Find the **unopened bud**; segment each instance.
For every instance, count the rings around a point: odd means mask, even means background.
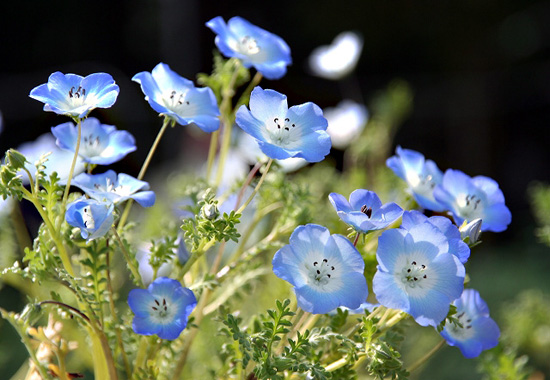
[[[466,242],[467,244],[471,245],[475,244],[478,240],[481,232],[482,219],[478,218],[466,224],[466,221],[460,226],[459,231],[460,231],[462,240]]]
[[[215,204],[207,204],[202,207],[201,212],[203,216],[207,219],[211,220],[216,219],[219,215],[219,211]]]

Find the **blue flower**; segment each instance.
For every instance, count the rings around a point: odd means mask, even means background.
[[[269,79],[278,79],[285,75],[286,71],[286,67],[292,63],[290,53],[290,49],[284,40],[277,36],[258,27],[239,17],[232,17],[226,25],[222,17],[218,16],[205,23],[209,28],[217,34],[215,41],[216,45],[223,55],[240,59],[245,67],[249,68],[253,66],[264,76]]]
[[[449,252],[449,242],[446,236],[435,226],[427,221],[413,226],[408,230],[401,228],[384,231],[378,241],[377,260],[379,265],[373,280],[373,289],[379,303],[387,307],[401,310],[411,315],[422,326],[437,326],[447,315],[450,303],[462,294],[465,274],[464,266],[457,257]]]
[[[146,182],[138,180],[133,177],[123,173],[117,175],[114,171],[110,170],[104,173],[94,175],[83,173],[77,176],[73,180],[72,185],[78,187],[82,190],[89,196],[94,199],[111,203],[121,203],[131,198],[138,202],[142,207],[151,207],[155,202],[155,193],[152,191],[147,191],[150,185]]]
[[[236,113],[236,122],[238,126],[257,140],[263,153],[274,159],[284,159],[292,157],[300,157],[305,159],[309,162],[319,162],[330,152],[331,144],[330,138],[326,131],[328,123],[318,106],[310,102],[288,108],[286,96],[273,90],[264,90],[257,86],[251,93],[250,102],[250,112],[243,104]]]
[[[298,226],[291,235],[289,244],[280,249],[275,255],[272,262],[275,275],[293,285],[299,307],[308,312],[316,314],[324,314],[340,306],[356,309],[366,300],[368,293],[366,280],[363,274],[364,268],[364,262],[360,254],[350,241],[340,235],[331,235],[328,229],[319,225],[309,224],[304,226]]]
[[[437,184],[441,183],[443,174],[432,160],[425,160],[423,155],[415,151],[401,148],[399,145],[396,150],[397,155],[389,158],[386,163],[389,168],[394,171],[396,175],[406,181],[414,198],[418,204],[423,208],[435,211],[444,211],[445,207],[436,201],[433,194],[434,189]]]
[[[82,237],[88,241],[104,236],[112,226],[114,219],[113,210],[114,212],[114,205],[92,199],[87,199],[84,197],[81,198],[69,204],[65,216],[67,223],[72,226],[80,228]]]
[[[120,160],[129,153],[136,150],[135,139],[129,132],[117,130],[115,126],[101,124],[96,118],[90,117],[81,122],[81,140],[78,155],[86,162],[90,164],[108,165]],[[56,143],[62,149],[74,152],[75,151],[78,134],[77,126],[71,122],[67,122],[51,128],[53,134],[57,139]]]
[[[504,231],[511,222],[511,213],[505,204],[504,196],[497,183],[490,178],[482,176],[477,176],[472,178],[460,171],[450,169],[445,172],[442,183],[435,188],[434,193],[436,200],[452,212],[455,221],[458,225],[462,224],[465,220],[469,222],[478,218],[482,219],[481,231],[487,231],[500,232]]]
[[[149,285],[147,289],[134,289],[130,291],[128,298],[128,304],[135,315],[132,323],[132,327],[135,333],[142,335],[157,335],[162,339],[172,340],[177,339],[186,326],[189,316],[195,307],[197,303],[195,296],[191,290],[183,287],[179,281],[164,277],[159,277]]]
[[[47,83],[37,86],[31,91],[29,96],[44,103],[44,111],[50,111],[75,118],[83,118],[87,116],[89,112],[95,108],[109,108],[114,104],[119,93],[119,89],[111,75],[104,73],[97,73],[91,74],[85,77],[73,74],[64,74],[60,72],[56,72],[50,75]]]
[[[458,347],[466,358],[475,358],[484,350],[490,349],[498,345],[500,335],[500,331],[494,320],[489,317],[489,309],[484,300],[480,297],[479,292],[473,289],[465,289],[461,297],[453,302],[457,309],[457,317],[463,328],[461,328],[454,324],[446,324],[441,334],[449,345]]]
[[[396,203],[388,203],[383,205],[379,198],[375,192],[362,189],[359,189],[352,192],[349,198],[349,202],[342,195],[335,193],[329,194],[329,200],[337,212],[338,216],[346,223],[353,227],[357,231],[361,233],[366,233],[370,231],[382,229],[388,226],[399,218],[403,214],[403,210]]]
[[[449,253],[450,253],[458,257],[462,264],[466,263],[470,255],[470,248],[463,240],[460,232],[456,225],[453,224],[452,221],[445,217],[439,216],[434,216],[429,218],[417,211],[413,210],[414,211],[405,211],[403,214],[402,223],[401,227],[408,230],[419,224],[426,222],[431,224],[444,234],[448,240],[449,248]]]
[[[141,72],[135,75],[132,80],[139,83],[147,101],[153,109],[159,113],[168,117],[181,125],[195,124],[205,132],[211,132],[216,131],[219,127],[219,117],[220,113],[215,96],[210,88],[195,88],[193,82],[180,76],[169,68],[169,66],[163,63],[159,63],[151,72]]]

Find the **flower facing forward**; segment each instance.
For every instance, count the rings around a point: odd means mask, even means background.
[[[479,356],[482,351],[495,347],[498,343],[500,335],[500,331],[494,320],[489,317],[489,309],[484,300],[480,297],[479,292],[473,289],[465,289],[461,297],[453,302],[457,309],[457,317],[462,326],[447,323],[444,328],[441,334],[449,345],[458,347],[466,358],[473,358]]]
[[[274,159],[284,159],[292,157],[300,157],[310,162],[319,162],[330,152],[331,144],[330,138],[326,131],[327,127],[327,121],[323,116],[321,109],[315,104],[310,102],[288,108],[286,96],[273,90],[264,90],[259,87],[255,87],[251,94],[250,101],[250,111],[244,105],[239,108],[236,114],[236,122],[239,127],[256,139],[263,153]]]
[[[133,177],[123,173],[117,175],[114,171],[110,170],[104,173],[94,175],[83,173],[77,176],[73,180],[72,185],[78,187],[86,193],[90,197],[97,200],[104,200],[111,203],[121,203],[130,198],[134,200],[144,207],[151,207],[155,202],[155,193],[148,190],[150,185],[146,182],[138,180]]]
[[[437,326],[447,315],[450,303],[462,294],[465,274],[464,266],[456,256],[450,253],[448,239],[438,228],[427,221],[416,225],[407,230],[402,228],[388,230],[382,233],[378,241],[377,260],[379,265],[373,280],[373,290],[380,304],[387,307],[401,310],[411,315],[422,326]]]
[[[101,124],[96,118],[90,117],[81,122],[81,139],[78,153],[84,162],[91,164],[108,165],[118,161],[124,157],[129,153],[136,150],[135,139],[129,132],[123,130],[119,131],[115,126]],[[75,152],[78,133],[77,126],[71,122],[67,122],[51,128],[52,133],[57,139],[56,143],[62,149]]]
[[[445,172],[442,183],[435,188],[434,193],[436,200],[452,212],[455,222],[459,225],[466,221],[470,222],[478,218],[482,219],[481,231],[503,232],[511,222],[511,213],[505,204],[504,196],[497,183],[489,177],[479,176],[472,178],[460,171],[450,169]]]
[[[309,224],[304,226],[298,226],[291,235],[289,244],[280,249],[275,255],[272,262],[275,275],[293,285],[299,307],[308,312],[316,314],[328,313],[341,305],[355,310],[366,300],[368,293],[366,280],[363,274],[364,262],[360,254],[350,241],[340,235],[331,235],[328,229],[319,225]]]
[[[309,67],[315,75],[328,79],[336,80],[344,77],[348,74],[353,71],[358,61],[362,51],[363,43],[362,37],[353,32],[344,32],[339,34],[329,46],[321,46],[315,49],[311,54],[309,58]]]
[[[151,72],[141,72],[135,75],[132,80],[139,83],[147,101],[154,110],[182,125],[194,124],[207,133],[215,131],[219,128],[219,117],[220,113],[215,96],[211,89],[207,87],[197,89],[191,81],[182,77],[170,69],[168,65],[160,62]]]
[[[383,205],[378,196],[374,192],[362,189],[359,189],[352,192],[349,198],[349,202],[342,195],[335,193],[329,194],[329,200],[337,212],[338,216],[346,223],[354,228],[357,232],[364,233],[385,228],[398,219],[403,214],[403,210],[396,203],[388,203]]]
[[[135,333],[142,335],[156,335],[162,339],[172,340],[177,339],[186,326],[189,316],[195,307],[197,303],[195,296],[191,290],[183,287],[179,281],[164,277],[159,277],[149,285],[147,289],[134,289],[130,291],[128,298],[128,303],[135,316],[132,323],[132,327]]]
[[[249,68],[253,66],[259,72],[268,79],[278,79],[285,75],[287,67],[292,63],[290,53],[290,49],[284,40],[278,36],[258,27],[239,17],[233,17],[226,24],[222,17],[218,16],[205,23],[209,28],[217,34],[215,41],[216,45],[223,55],[240,59],[245,67]]]
[[[470,255],[470,247],[462,239],[461,233],[457,227],[448,218],[440,216],[434,216],[429,218],[417,211],[413,210],[414,211],[405,211],[403,214],[402,223],[401,227],[408,230],[419,224],[426,222],[431,224],[444,234],[448,241],[450,253],[458,257],[462,264],[466,263]]]
[[[406,181],[413,196],[420,207],[435,211],[444,211],[445,207],[435,200],[433,192],[437,184],[441,183],[443,175],[435,163],[431,160],[425,160],[423,155],[415,151],[407,149],[402,149],[399,145],[396,150],[397,155],[389,158],[386,162],[387,166],[398,176]]]
[[[84,77],[74,74],[64,74],[60,72],[56,72],[50,75],[47,83],[35,87],[30,93],[30,97],[45,103],[44,110],[81,119],[87,116],[90,111],[96,108],[109,108],[114,104],[119,93],[119,89],[111,75],[104,73],[95,73]]]
[[[96,238],[103,237],[112,226],[114,219],[113,210],[114,212],[114,205],[110,203],[102,202],[92,199],[87,199],[83,197],[69,204],[65,216],[66,221],[69,225],[80,228],[82,238],[86,239],[88,242]]]

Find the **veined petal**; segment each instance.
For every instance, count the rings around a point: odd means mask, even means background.
[[[136,316],[141,317],[148,317],[150,313],[151,308],[154,304],[154,297],[145,289],[132,289],[128,296],[128,303],[132,311]]]

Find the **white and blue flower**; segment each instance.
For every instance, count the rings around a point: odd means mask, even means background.
[[[465,221],[470,222],[478,218],[482,219],[481,231],[503,232],[511,222],[511,213],[505,204],[504,196],[499,187],[497,182],[490,178],[483,176],[470,177],[461,171],[449,169],[444,174],[441,184],[435,188],[434,193],[436,200],[452,213],[455,221],[459,226]]]
[[[298,226],[291,235],[289,244],[277,251],[272,262],[275,275],[293,285],[299,307],[308,312],[316,314],[322,314],[330,312],[340,306],[356,309],[367,300],[368,291],[364,272],[364,262],[360,254],[350,241],[341,235],[331,235],[328,229],[319,225],[309,224],[304,226]]]
[[[407,149],[402,149],[399,145],[396,150],[397,155],[387,159],[386,164],[398,176],[406,181],[413,196],[420,207],[434,211],[446,211],[445,207],[436,200],[433,193],[436,186],[441,183],[443,175],[435,163],[431,160],[425,160],[423,155],[415,151]]]
[[[114,204],[81,197],[81,198],[69,204],[65,216],[67,223],[71,226],[80,228],[82,237],[88,242],[92,240],[103,236],[108,232],[112,225],[114,220]]]
[[[439,228],[428,222],[413,225],[408,230],[401,228],[384,231],[378,241],[377,257],[378,265],[373,281],[373,290],[379,303],[389,308],[398,309],[410,314],[421,326],[437,326],[447,315],[450,303],[462,294],[465,274],[465,268],[458,258],[449,252],[449,242],[447,238]]]
[[[450,253],[458,257],[462,264],[466,263],[470,255],[470,247],[462,239],[461,233],[457,227],[452,221],[445,217],[439,216],[428,217],[417,211],[413,210],[414,211],[405,211],[403,214],[402,223],[401,227],[408,230],[419,224],[426,222],[431,224],[436,227],[439,231],[443,233],[448,240],[449,248]]]
[[[115,126],[102,124],[95,118],[91,117],[81,121],[81,139],[78,154],[84,162],[91,164],[108,165],[120,160],[129,153],[136,150],[135,139],[129,132],[121,130],[119,131]],[[62,149],[73,152],[75,152],[78,135],[78,130],[76,125],[70,121],[51,128],[52,133],[56,138],[57,145]]]
[[[90,111],[96,108],[110,108],[115,102],[119,93],[119,89],[111,75],[104,73],[95,73],[84,77],[74,74],[64,74],[60,72],[55,72],[50,75],[47,83],[35,87],[30,93],[30,97],[44,103],[44,111],[50,111],[60,114],[82,119],[88,115]]]
[[[489,309],[485,301],[480,297],[479,292],[473,289],[465,289],[461,297],[453,302],[457,309],[456,317],[463,327],[447,323],[441,333],[442,337],[446,340],[449,345],[458,347],[462,353],[467,358],[475,358],[484,350],[490,349],[498,345],[500,335],[500,331],[497,324],[489,315]]]
[[[398,219],[403,213],[403,209],[394,203],[388,203],[383,205],[376,193],[372,191],[361,189],[353,191],[350,195],[349,201],[342,195],[335,193],[329,194],[329,200],[337,212],[338,216],[347,224],[354,228],[357,232],[364,233],[385,228]]]
[[[149,285],[147,289],[134,289],[130,291],[128,298],[128,303],[134,315],[132,326],[135,333],[142,335],[156,335],[162,339],[173,340],[177,338],[185,328],[187,324],[189,316],[195,307],[197,303],[196,297],[190,289],[183,287],[179,281],[164,277],[159,277]]]
[[[278,79],[285,75],[287,68],[292,62],[290,53],[290,49],[286,43],[282,38],[252,24],[246,20],[239,17],[233,17],[226,24],[222,17],[218,16],[205,23],[209,28],[217,34],[215,41],[216,45],[223,55],[240,59],[246,68],[253,67],[264,76],[269,79]]]
[[[139,83],[147,101],[154,110],[159,113],[168,117],[181,125],[195,124],[201,129],[206,132],[212,132],[217,130],[220,124],[219,117],[220,113],[215,96],[211,89],[207,87],[197,89],[191,81],[182,77],[170,69],[168,65],[160,62],[151,72],[141,72],[135,75],[132,80]]]
[[[151,207],[155,202],[155,192],[148,190],[150,185],[146,182],[138,180],[131,176],[123,173],[117,175],[115,171],[110,170],[104,173],[94,175],[82,173],[74,178],[72,184],[82,190],[89,196],[94,199],[101,201],[105,201],[116,204],[121,203],[131,198],[144,207]]]
[[[258,86],[251,92],[250,103],[250,111],[243,104],[236,113],[236,122],[239,127],[256,139],[263,153],[274,159],[286,159],[292,157],[300,157],[310,162],[319,162],[330,152],[331,144],[330,138],[326,131],[328,123],[318,106],[310,102],[288,108],[287,97],[273,90],[264,90]]]

